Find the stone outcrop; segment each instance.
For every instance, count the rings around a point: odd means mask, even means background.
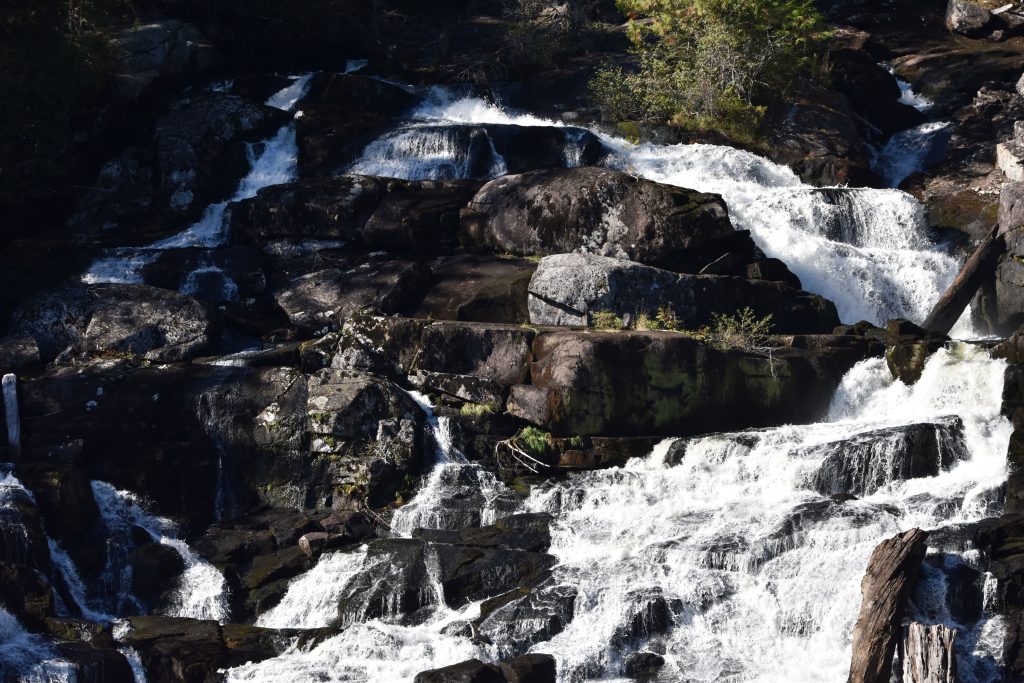
[[[911,529],[884,541],[873,551],[861,587],[862,603],[853,635],[853,653],[849,679],[850,683],[885,683],[889,682],[894,652],[902,633],[901,623],[907,600],[917,578],[927,547],[927,534],[919,529]]]
[[[721,197],[638,179],[611,169],[577,168],[534,172],[498,178],[484,185],[463,213],[462,230],[471,241],[486,248],[521,256],[539,256],[578,251],[625,259],[680,272],[696,272],[730,251],[747,255],[747,263],[761,256],[747,233],[735,232]]]
[[[527,654],[504,661],[497,665],[485,663],[476,659],[469,660],[437,669],[421,672],[414,679],[415,683],[553,683],[556,679],[556,662],[552,656],[543,654]]]
[[[815,447],[806,454],[810,457],[825,456],[813,480],[813,488],[824,495],[847,494],[866,496],[889,483],[921,477],[933,476],[970,457],[964,438],[962,421],[957,416],[933,423],[924,423],[883,429],[859,434],[844,440]]]
[[[829,332],[840,323],[835,306],[821,297],[794,289],[782,283],[714,275],[686,275],[623,260],[590,254],[563,254],[542,258],[530,282],[529,299],[530,323],[542,325],[587,326],[593,324],[597,312],[610,312],[621,318],[645,314],[652,318],[662,309],[670,310],[682,328],[694,330],[711,323],[715,314],[731,314],[748,307],[759,320],[771,314],[774,331],[804,333]]]
[[[143,285],[104,284],[100,285],[73,285],[42,294],[22,304],[13,314],[11,328],[13,334],[34,338],[43,359],[49,361],[58,356],[89,354],[105,356],[131,356],[162,362],[187,360],[196,356],[209,346],[212,322],[206,309],[195,300],[169,291]]]

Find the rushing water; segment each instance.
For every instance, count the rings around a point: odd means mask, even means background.
[[[294,122],[288,122],[267,140],[246,146],[250,169],[240,182],[233,196],[228,200],[208,205],[199,220],[180,233],[143,247],[117,249],[94,262],[82,277],[85,283],[142,283],[144,268],[154,262],[167,249],[196,247],[211,248],[223,245],[226,239],[228,204],[254,197],[261,188],[292,181],[296,176],[298,150]],[[266,101],[267,105],[293,112],[298,103],[308,90],[313,74],[305,74],[295,78],[291,83]],[[186,294],[195,293],[195,280],[198,275],[215,273],[220,269],[205,263],[198,271],[187,276],[183,289]],[[229,301],[237,292],[237,287],[225,274],[221,273],[224,295]]]
[[[661,681],[843,681],[850,659],[850,636],[860,602],[859,584],[872,549],[883,539],[914,526],[931,529],[967,523],[999,513],[996,490],[1006,477],[1005,455],[1011,426],[999,413],[1004,364],[973,346],[957,345],[934,354],[914,387],[892,380],[883,359],[866,360],[850,370],[833,399],[829,419],[823,423],[694,438],[682,446],[669,440],[623,467],[575,475],[535,487],[519,509],[553,513],[551,553],[559,559],[552,581],[578,590],[572,621],[563,632],[535,644],[531,650],[556,655],[564,682],[621,677],[624,654],[649,648],[665,655]],[[442,604],[426,622],[408,626],[398,614],[349,626],[346,631],[308,650],[295,649],[279,658],[229,671],[229,681],[407,681],[419,670],[475,657],[494,659],[514,652],[500,640],[488,646],[456,634],[451,624],[477,616],[478,604],[455,608]],[[967,458],[935,476],[889,481],[859,500],[837,503],[811,489],[830,444],[882,429],[938,420],[953,415],[961,417]],[[265,614],[260,623],[277,626],[319,626],[333,622],[347,581],[381,568],[363,565],[365,550],[325,555],[313,570],[294,581],[279,608]],[[476,466],[442,458],[412,504],[399,512],[415,522],[395,520],[394,533],[407,536],[415,526],[455,529],[465,525],[465,518],[448,514],[453,495],[466,507],[468,485]],[[964,681],[993,681],[1000,650],[1000,623],[987,612],[975,623],[961,624],[925,603],[944,604],[943,574],[919,596],[918,616],[960,627],[961,676]],[[623,644],[622,628],[654,599],[670,607],[670,626]],[[490,479],[476,482],[478,522],[486,525],[504,487]],[[970,563],[974,558],[934,551],[937,563]]]
[[[898,316],[922,322],[958,270],[958,261],[930,243],[922,207],[910,196],[897,190],[818,190],[803,183],[790,169],[744,151],[722,146],[701,144],[673,145],[635,144],[603,134],[600,138],[613,154],[604,163],[650,180],[723,195],[736,228],[750,230],[757,243],[769,256],[780,258],[801,278],[804,288],[835,301],[842,321],[866,320],[879,324]],[[369,145],[350,170],[361,173],[408,178],[451,177],[468,168],[474,142],[469,132],[489,124],[560,127],[564,125],[527,114],[517,114],[480,99],[454,97],[442,91],[433,91],[410,116],[411,123]],[[970,332],[966,318],[956,332],[968,336]],[[848,233],[867,238],[851,242],[843,238]],[[846,224],[842,230],[829,232],[838,220]],[[820,222],[815,217],[830,215],[831,221]],[[566,165],[572,165],[572,154],[567,154]]]

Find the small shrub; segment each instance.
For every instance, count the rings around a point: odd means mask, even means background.
[[[548,434],[542,430],[531,426],[523,428],[516,436],[515,439],[519,447],[528,454],[539,459],[543,457],[546,453],[548,448]]]
[[[481,417],[485,415],[495,414],[499,412],[499,406],[491,403],[476,403],[468,402],[463,404],[460,409],[460,415],[468,417]]]
[[[768,338],[773,327],[772,314],[759,319],[748,306],[733,315],[715,314],[711,325],[707,328],[706,335],[709,342],[721,348],[728,348],[744,350],[760,350],[768,347]]]
[[[625,326],[623,320],[612,311],[602,310],[604,311],[597,311],[591,314],[592,326],[599,330],[622,330]]]

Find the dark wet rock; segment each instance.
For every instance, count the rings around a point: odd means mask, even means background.
[[[54,614],[54,603],[50,583],[40,571],[23,565],[0,562],[0,603],[25,626],[32,630],[44,630],[46,619]]]
[[[927,534],[919,529],[911,529],[884,541],[875,548],[869,561],[865,576],[861,583],[862,603],[853,635],[853,654],[849,679],[851,683],[885,683],[889,681],[895,649],[902,632],[901,623],[907,600],[916,580],[927,549]]]
[[[986,29],[992,18],[992,14],[984,4],[970,0],[949,0],[946,10],[946,25],[949,30],[965,35],[977,37],[986,33]]]
[[[393,619],[410,615],[431,604],[436,598],[427,587],[427,574],[425,554],[427,546],[424,542],[414,539],[387,539],[370,542],[363,568],[349,583],[347,594],[339,603],[337,625],[341,626],[376,618]]]
[[[155,122],[152,140],[140,147],[131,147],[105,165],[81,196],[69,224],[80,234],[79,239],[111,246],[145,243],[181,228],[186,222],[198,219],[203,209],[212,202],[229,198],[250,167],[246,145],[266,138],[290,118],[286,112],[225,93],[198,92],[177,101]]]
[[[1024,578],[1024,517],[1020,514],[1006,514],[1000,519],[992,522],[978,533],[978,546],[988,554],[990,561],[988,569],[998,581],[994,600],[1005,620],[1005,633],[1003,639],[1003,659],[1007,674],[1012,677],[1024,677]]]
[[[344,534],[333,534],[326,532],[309,532],[300,537],[298,544],[301,551],[310,559],[315,559],[324,552],[337,549],[343,548],[350,545],[353,541],[352,537]]]
[[[684,329],[697,329],[712,322],[714,315],[726,311],[738,311],[749,307],[758,319],[771,315],[776,331],[808,333],[832,331],[840,322],[834,305],[821,297],[792,289],[781,283],[710,275],[684,275],[628,261],[590,254],[573,253],[544,257],[530,281],[529,296],[530,320],[532,324],[579,326],[593,324],[596,312],[611,312],[619,316],[646,314],[653,317],[662,309],[671,309]]]
[[[441,575],[441,582],[446,603],[456,606],[519,588],[527,588],[537,585],[548,576],[549,571],[557,562],[556,557],[542,553],[475,546],[437,545],[433,551],[437,553]]]
[[[72,465],[59,465],[47,463],[22,463],[15,468],[16,475],[33,494],[49,535],[59,539],[77,536],[88,530],[99,516],[99,512],[88,477],[80,468]]]
[[[387,380],[357,372],[325,369],[310,379],[307,398],[307,418],[311,452],[320,454],[329,464],[335,486],[361,489],[372,508],[389,503],[406,485],[406,478],[421,473],[423,465],[423,426],[425,418],[422,410],[408,394]]]
[[[413,683],[502,683],[506,680],[500,669],[496,666],[484,663],[476,659],[466,661],[441,668],[422,672],[416,675]]]
[[[809,89],[794,104],[772,146],[770,156],[776,162],[788,165],[806,182],[820,186],[846,185],[871,186],[878,182],[870,168],[869,159],[857,119],[847,98],[842,94],[820,89]]]
[[[73,354],[122,355],[138,357],[161,362],[186,360],[197,355],[211,343],[211,320],[205,308],[193,299],[169,291],[143,285],[105,284],[101,285],[73,285],[40,295],[24,303],[15,312],[10,326],[13,333],[34,338],[44,359],[48,361],[60,355]]]
[[[541,333],[533,345],[531,384],[513,386],[507,409],[513,414],[559,436],[588,435],[676,435],[810,421],[820,418],[841,375],[867,352],[868,345],[851,338],[791,338],[789,346],[773,351],[771,358],[737,350],[721,351],[684,335],[665,332],[563,332]]]
[[[296,121],[300,175],[308,177],[333,175],[343,166],[354,160],[365,146],[402,115],[418,103],[418,98],[397,85],[357,74],[321,73],[315,77],[302,107],[303,115]]]
[[[556,683],[556,662],[554,657],[550,655],[537,653],[532,653],[503,661],[500,666],[503,675],[507,683]]]
[[[267,289],[267,272],[268,255],[258,248],[242,246],[225,246],[214,250],[196,249],[171,249],[160,252],[155,261],[145,266],[141,272],[145,283],[160,288],[189,293],[192,297],[209,304],[216,304],[226,301],[240,301],[261,295]]]
[[[417,528],[413,530],[412,536],[428,542],[523,550],[529,552],[546,552],[550,544],[550,534],[549,527],[552,517],[546,513],[523,513],[499,519],[494,524],[482,527],[469,527],[456,531]]]
[[[34,338],[30,336],[23,337],[9,337],[0,339],[0,374],[36,369],[41,363],[39,348]]]
[[[612,646],[620,648],[646,640],[655,635],[667,632],[675,622],[676,615],[682,608],[681,600],[664,597],[660,588],[631,590],[625,597],[628,602],[622,621],[612,634]]]
[[[546,583],[533,589],[517,590],[483,602],[480,611],[481,616],[476,625],[478,633],[498,645],[503,656],[515,656],[525,653],[532,645],[549,640],[565,629],[574,616],[574,608],[578,592],[574,586]]]
[[[536,262],[527,259],[497,258],[475,255],[458,255],[451,257],[443,257],[429,264],[435,280],[411,315],[421,318],[518,324],[528,323],[527,294],[530,280],[537,266]]]
[[[651,652],[641,651],[628,654],[624,659],[623,664],[623,670],[626,675],[634,679],[643,680],[655,677],[660,669],[664,666],[665,661],[663,656]]]
[[[459,223],[459,212],[470,201],[480,185],[476,182],[455,180],[439,181],[429,180],[415,181],[352,175],[269,186],[260,191],[257,196],[234,205],[231,212],[231,227],[234,235],[257,244],[276,239],[340,240],[350,245],[420,254],[454,247]]]
[[[62,659],[70,663],[77,680],[84,681],[94,681],[98,683],[134,683],[135,677],[131,667],[125,655],[112,647],[97,647],[90,643],[82,642],[57,643],[56,649]]]
[[[894,77],[871,54],[864,50],[845,47],[829,51],[834,87],[848,98],[855,111],[887,136],[925,123],[925,116],[913,107],[899,102],[901,91]]]
[[[727,210],[720,197],[638,179],[611,169],[580,168],[532,172],[499,178],[484,185],[463,214],[463,230],[469,239],[484,247],[521,256],[537,256],[578,251],[618,257],[682,272],[696,272],[729,251],[741,251],[754,257],[756,249],[748,234],[735,232],[729,220]]]
[[[132,592],[148,604],[153,605],[158,603],[161,593],[173,584],[173,579],[180,575],[185,567],[182,557],[174,548],[158,543],[148,543],[137,548],[132,552],[129,559],[131,570]]]
[[[346,271],[339,268],[323,270],[301,276],[275,289],[273,299],[288,316],[289,320],[305,334],[311,335],[339,329],[343,320],[356,310],[369,306],[383,313],[394,313],[406,302],[422,295],[422,290],[430,278],[429,267],[420,262],[391,260],[369,263]]]
[[[950,468],[959,461],[968,459],[969,455],[964,438],[962,421],[957,416],[934,423],[925,423],[882,429],[859,434],[844,440],[815,447],[807,454],[813,456],[824,455],[824,461],[814,477],[813,488],[824,495],[851,493],[859,496],[868,495],[891,482],[935,475]]]
[[[43,528],[43,522],[35,501],[26,493],[12,488],[5,496],[4,506],[0,508],[0,561],[15,565],[21,565],[38,570],[46,575],[50,574],[51,561],[47,535]]]

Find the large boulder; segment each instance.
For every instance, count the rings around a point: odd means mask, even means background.
[[[611,312],[619,316],[646,314],[652,317],[661,309],[670,309],[684,329],[697,329],[712,322],[714,314],[731,314],[749,307],[759,319],[771,315],[776,332],[829,332],[840,323],[834,304],[818,296],[788,287],[782,283],[725,276],[680,274],[628,261],[589,254],[574,253],[544,257],[530,281],[529,294],[530,322],[536,325],[591,325],[597,312]]]
[[[27,489],[32,492],[50,536],[59,539],[80,535],[87,531],[100,514],[90,484],[90,480],[79,467],[45,462],[20,463],[16,468],[16,473]]]
[[[614,170],[599,168],[575,168],[532,172],[498,178],[486,184],[473,199],[463,216],[463,230],[473,242],[497,251],[522,256],[539,256],[578,251],[622,258],[681,272],[695,272],[729,252],[741,252],[753,261],[759,254],[748,234],[734,231],[725,204],[720,197],[635,178]]]
[[[529,322],[527,303],[529,283],[538,263],[532,260],[469,254],[460,254],[449,257],[441,257],[430,264],[435,280],[414,313],[414,317],[438,320],[450,320],[521,324]]]
[[[949,30],[968,36],[978,36],[986,33],[986,28],[992,19],[992,14],[984,3],[971,0],[949,0],[946,10],[946,25]]]
[[[558,435],[679,435],[812,421],[823,417],[832,393],[845,371],[868,353],[868,345],[853,344],[845,337],[815,341],[816,348],[793,348],[807,344],[807,339],[774,349],[771,354],[717,348],[682,334],[667,332],[562,332],[541,333],[534,344],[531,383],[512,387],[507,409],[513,414]]]
[[[813,447],[805,453],[810,457],[825,456],[813,479],[813,488],[824,495],[849,494],[860,496],[869,495],[887,484],[913,478],[934,476],[948,469],[958,462],[970,458],[964,438],[962,421],[957,416],[932,423],[922,423],[865,432],[844,440]]]
[[[303,335],[310,336],[339,329],[346,318],[357,310],[369,307],[386,314],[396,312],[401,306],[414,302],[420,297],[431,276],[429,266],[421,262],[405,260],[382,260],[372,259],[360,266],[346,270],[339,268],[329,268],[300,276],[274,289],[272,298]]]
[[[237,237],[260,244],[274,239],[294,239],[340,240],[350,244],[371,248],[424,253],[453,245],[458,227],[459,212],[468,203],[479,187],[479,183],[471,181],[409,181],[353,175],[275,185],[260,190],[257,196],[234,205],[231,212],[231,228]]]
[[[188,360],[203,351],[211,343],[211,319],[206,309],[194,299],[173,292],[144,285],[105,284],[101,285],[73,285],[39,295],[22,304],[12,316],[11,331],[15,334],[34,338],[44,359],[48,361],[62,355],[87,354],[114,356],[133,356],[161,362]]]
[[[846,96],[835,92],[819,89],[809,89],[797,99],[772,145],[770,156],[774,161],[788,165],[806,182],[820,186],[846,185],[863,186],[875,185],[879,182],[870,168],[869,157],[858,121]]]
[[[854,109],[885,134],[889,135],[919,125],[925,121],[925,116],[913,107],[898,101],[901,96],[900,86],[890,72],[878,63],[877,59],[865,50],[843,47],[829,51],[828,57],[831,62],[833,85],[849,99]]]
[[[219,56],[216,51],[196,27],[173,19],[167,19],[128,27],[118,34],[112,42],[116,53],[114,68],[114,82],[121,99],[132,100],[144,94],[159,78],[179,79],[207,70],[214,66]]]

